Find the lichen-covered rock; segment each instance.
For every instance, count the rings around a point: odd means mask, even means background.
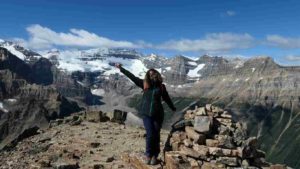
[[[212,125],[213,121],[212,123],[212,118],[208,116],[195,116],[194,128],[197,132],[204,133],[210,133],[211,131]]]

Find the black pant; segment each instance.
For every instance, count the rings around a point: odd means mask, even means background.
[[[145,152],[146,156],[151,157],[158,157],[158,156],[160,152],[160,136],[161,124],[161,120],[158,119],[153,117],[145,116],[144,118],[143,116],[143,121],[146,132],[146,150]]]

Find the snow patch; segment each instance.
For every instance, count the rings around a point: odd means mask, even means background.
[[[198,74],[198,71],[202,69],[205,65],[206,64],[199,64],[195,69],[191,70],[190,69],[187,75],[190,77],[199,77],[202,75]]]
[[[249,79],[250,78],[246,78],[245,81],[248,81]]]
[[[194,61],[198,60],[199,58],[189,56],[183,55],[185,57]]]
[[[17,99],[7,99],[7,101],[13,103],[17,102]]]
[[[104,89],[91,89],[91,93],[94,95],[99,96],[103,96],[105,93]]]
[[[236,82],[238,82],[240,79],[237,78],[235,81]]]
[[[171,70],[171,67],[166,67],[165,69],[169,71]]]
[[[8,43],[6,43],[2,45],[0,45],[8,50],[8,51],[22,60],[25,60],[26,56],[22,53],[15,49],[15,45],[11,45]]]
[[[255,70],[255,68],[251,68],[252,70],[252,74]]]
[[[150,57],[149,55],[148,60],[155,61],[157,57],[155,54],[150,54]]]
[[[9,111],[5,109],[2,102],[0,102],[0,109],[5,112],[7,112]]]
[[[197,63],[192,61],[189,61],[188,64],[195,66],[197,66]]]
[[[230,59],[231,61],[235,66],[234,68],[236,69],[241,67],[244,66],[245,61],[242,59],[237,58],[233,59]]]

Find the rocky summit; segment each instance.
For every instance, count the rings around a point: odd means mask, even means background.
[[[131,168],[130,164],[123,161],[121,157],[123,154],[135,152],[139,153],[143,151],[145,146],[145,132],[142,128],[124,125],[124,112],[126,115],[126,112],[119,111],[103,113],[98,111],[94,111],[92,112],[82,112],[73,114],[70,116],[63,118],[52,120],[46,129],[39,129],[35,135],[22,140],[14,147],[8,150],[1,151],[0,156],[0,168],[5,169],[14,168],[12,169],[47,168],[67,169],[88,168],[94,169],[113,168]],[[167,136],[167,131],[163,130],[161,134],[162,138],[161,145],[162,149]]]
[[[100,111],[87,112],[85,111],[63,118],[52,120],[47,128],[43,130],[39,129],[36,135],[26,138],[19,142],[15,147],[1,152],[0,157],[1,169],[12,168],[54,168],[65,169],[88,168],[122,168],[145,169],[160,169],[164,168],[171,169],[189,168],[198,169],[228,168],[267,169],[283,169],[290,168],[282,164],[271,164],[265,160],[265,153],[259,149],[259,145],[255,137],[248,137],[246,129],[243,123],[233,121],[231,114],[227,111],[207,103],[206,107],[197,107],[184,113],[184,117],[173,125],[171,131],[162,130],[161,135],[161,147],[160,164],[153,166],[144,164],[142,160],[142,153],[145,147],[145,132],[143,128],[125,125],[127,113],[119,110],[104,113]]]

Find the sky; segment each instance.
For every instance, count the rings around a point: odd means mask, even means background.
[[[24,46],[37,51],[41,50],[73,48],[79,49],[104,47],[113,48],[126,48],[135,49],[146,54],[153,53],[170,57],[181,54],[189,56],[198,57],[204,54],[232,57],[238,56],[247,58],[257,56],[272,56],[277,63],[284,65],[300,65],[300,1],[296,0],[171,0],[25,0],[0,0],[0,38],[17,42]]]

